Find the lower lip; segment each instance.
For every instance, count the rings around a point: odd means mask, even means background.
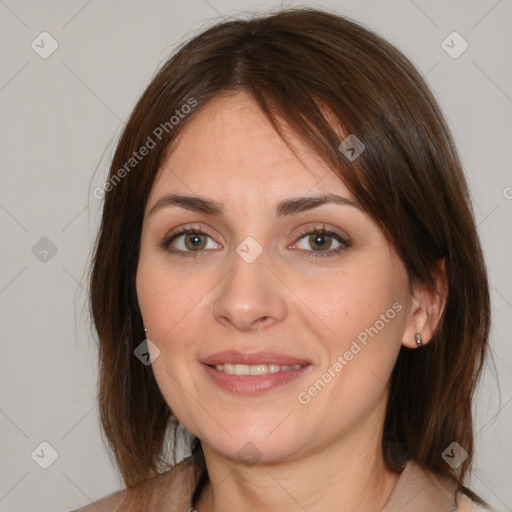
[[[203,364],[204,369],[216,385],[229,392],[244,395],[258,395],[264,393],[294,380],[310,370],[311,365],[304,365],[297,369],[293,369],[260,375],[245,375],[241,376],[220,371],[210,366]]]

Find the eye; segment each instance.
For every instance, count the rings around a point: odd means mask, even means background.
[[[192,228],[187,228],[175,233],[171,234],[164,239],[161,244],[162,247],[172,253],[176,253],[182,256],[197,256],[193,253],[197,253],[207,249],[217,249],[221,245],[216,242],[206,233],[200,229]]]
[[[302,233],[300,238],[294,247],[302,250],[310,256],[316,257],[337,254],[349,247],[350,247],[350,243],[338,234],[324,228],[317,228],[309,229]]]

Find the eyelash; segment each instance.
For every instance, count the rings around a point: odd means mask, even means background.
[[[305,253],[306,257],[310,257],[315,258],[332,256],[340,253],[350,247],[350,243],[338,234],[329,230],[322,226],[322,228],[307,228],[300,233],[298,241],[308,235],[322,234],[327,235],[333,238],[341,244],[338,248],[325,251],[310,251],[299,249],[301,252]],[[189,226],[175,233],[172,233],[164,238],[158,245],[164,250],[181,257],[189,257],[196,258],[204,256],[205,250],[193,251],[174,250],[169,248],[171,243],[180,236],[188,234],[196,234],[205,236],[212,238],[210,235],[201,229]]]

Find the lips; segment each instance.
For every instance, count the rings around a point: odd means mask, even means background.
[[[231,393],[246,395],[260,395],[294,380],[310,370],[312,366],[311,362],[302,358],[271,352],[247,352],[225,351],[213,354],[201,360],[202,366],[211,380],[222,389]],[[268,371],[262,371],[265,367]]]
[[[307,365],[312,363],[305,359],[287,355],[267,351],[261,352],[251,352],[223,351],[212,354],[201,360],[201,363],[211,366],[228,364],[255,365],[266,365],[275,364],[281,366],[285,366]]]

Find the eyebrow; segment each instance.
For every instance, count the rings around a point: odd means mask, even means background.
[[[306,196],[286,199],[278,203],[275,207],[275,212],[276,218],[281,218],[312,209],[325,204],[335,204],[352,206],[362,211],[364,210],[358,201],[333,194],[323,194],[315,196]],[[215,216],[222,216],[224,212],[224,208],[222,203],[203,197],[174,194],[169,194],[159,199],[151,208],[149,212],[150,216],[160,209],[168,207],[177,206],[192,211]]]

